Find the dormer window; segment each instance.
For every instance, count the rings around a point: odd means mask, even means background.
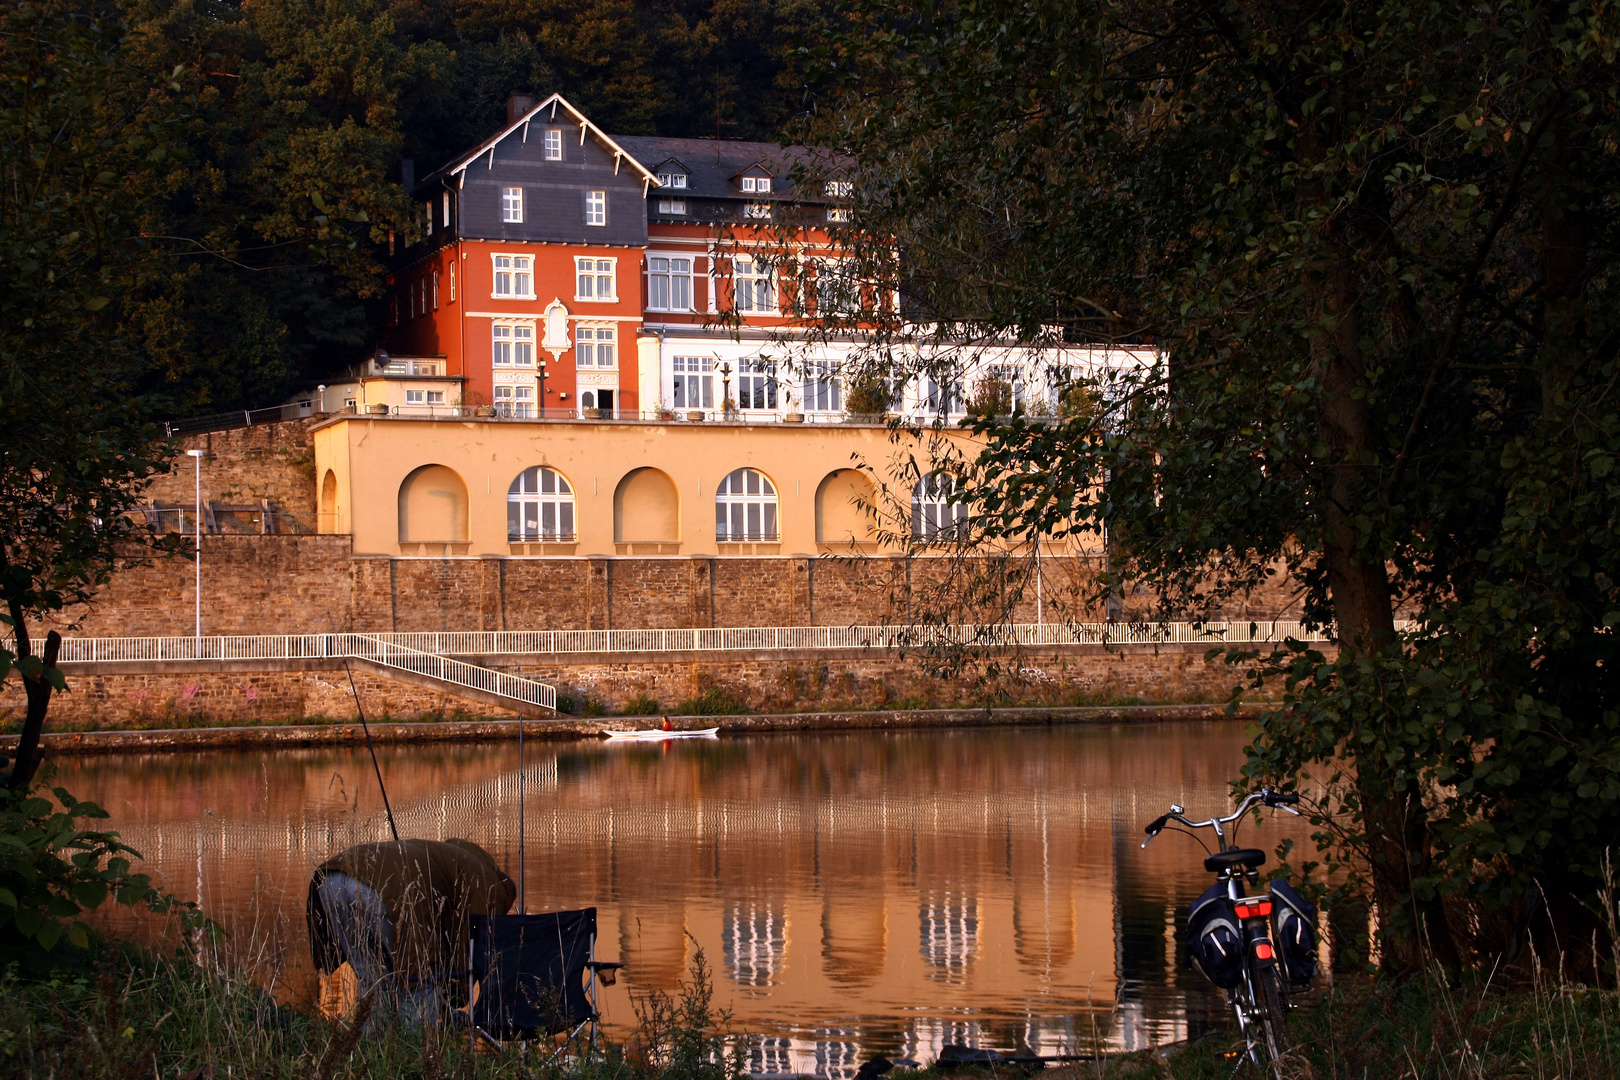
[[[825,193],[827,197],[846,198],[851,197],[853,190],[853,182],[846,180],[831,180],[825,184]]]
[[[688,174],[681,172],[661,172],[656,175],[661,188],[684,189],[688,187]]]
[[[771,189],[771,179],[767,177],[755,177],[743,176],[741,180],[741,190],[746,193],[769,193]]]

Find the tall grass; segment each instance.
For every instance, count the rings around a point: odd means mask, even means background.
[[[592,1052],[580,1041],[562,1047],[546,1039],[519,1052],[473,1048],[463,1027],[424,1028],[397,1022],[364,997],[350,1022],[335,1022],[279,1004],[255,981],[197,961],[185,953],[163,954],[119,943],[104,950],[93,972],[26,981],[13,972],[0,979],[0,1076],[29,1080],[349,1080],[362,1077],[395,1080],[559,1080],[564,1075],[591,1080],[737,1080],[742,1074],[742,1044],[730,1035],[727,1016],[712,1007],[713,992],[705,958],[699,952],[689,980],[674,994],[652,993],[636,1003],[641,1026],[626,1045],[600,1039]]]

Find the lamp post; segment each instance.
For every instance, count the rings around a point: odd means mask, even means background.
[[[539,416],[544,419],[546,406],[545,402],[547,371],[547,364],[546,360],[540,360],[538,364]]]
[[[193,449],[185,452],[194,459],[195,467],[194,550],[195,572],[195,649],[199,659],[201,651],[201,562],[200,553],[201,531],[201,505],[200,466],[206,451]]]
[[[723,383],[722,406],[722,418],[728,418],[733,410],[729,392],[730,376],[732,370],[729,362],[722,362],[720,368]]]

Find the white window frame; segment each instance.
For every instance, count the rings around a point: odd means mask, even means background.
[[[534,290],[533,256],[513,253],[491,253],[493,276],[491,297],[532,300],[537,299]],[[507,288],[502,292],[503,277]]]
[[[853,213],[851,208],[845,207],[829,207],[826,213],[826,220],[831,223],[850,223],[853,219]]]
[[[563,131],[559,128],[548,128],[544,131],[543,140],[543,159],[549,161],[563,161]]]
[[[693,310],[692,299],[694,294],[693,277],[693,258],[687,255],[649,253],[647,257],[648,311],[689,312]]]
[[[862,284],[855,272],[855,261],[850,259],[824,259],[818,261],[815,283],[816,312],[818,316],[849,316],[860,312]],[[828,304],[828,291],[823,285],[824,279],[837,284],[832,294],[837,298],[835,303]]]
[[[741,177],[741,190],[746,193],[758,193],[763,194],[770,193],[772,189],[771,177],[748,177]]]
[[[434,227],[434,216],[432,203],[430,201],[424,204],[426,224],[426,235],[430,237],[432,235]]]
[[[442,224],[444,228],[449,228],[451,221],[451,194],[447,191],[442,194]]]
[[[778,408],[779,388],[775,362],[762,358],[744,358],[738,361],[737,404],[739,409],[751,411],[774,411]]]
[[[750,220],[770,220],[772,216],[772,206],[768,203],[755,202],[744,204],[744,218]]]
[[[531,320],[494,320],[491,327],[492,367],[504,370],[533,370],[535,366],[535,322]]]
[[[611,370],[617,368],[618,344],[617,325],[611,322],[597,323],[582,321],[576,323],[574,329],[574,345],[576,368],[583,370]]]
[[[846,180],[830,180],[825,183],[824,192],[827,197],[844,198],[850,197],[853,192],[853,182]]]
[[[535,387],[531,384],[497,384],[493,387],[494,393],[494,405],[499,415],[520,418],[533,418]]]
[[[686,189],[688,185],[688,174],[684,173],[667,172],[657,174],[658,182],[662,188],[676,190]]]
[[[718,485],[715,498],[717,542],[779,542],[780,534],[778,492],[774,483],[763,472],[745,467],[731,471]]]
[[[681,410],[705,410],[714,408],[714,360],[710,357],[690,357],[674,356],[671,363],[672,374],[671,397],[673,408]]]
[[[914,539],[926,542],[947,542],[959,538],[965,530],[968,516],[966,504],[950,503],[950,497],[957,492],[957,478],[948,472],[934,472],[923,477],[914,485],[912,495],[912,534]]]
[[[843,411],[840,365],[837,361],[825,360],[809,360],[804,363],[801,390],[801,404],[804,412],[835,413]]]
[[[508,515],[508,542],[573,542],[576,538],[577,505],[574,487],[562,473],[547,466],[534,466],[519,473],[509,486],[507,501]]]
[[[587,190],[585,194],[585,225],[593,227],[602,227],[607,225],[607,215],[606,194],[605,190]]]
[[[431,309],[437,311],[440,306],[440,276],[439,271],[434,270],[431,275]]]
[[[523,188],[519,186],[502,186],[502,223],[522,223],[524,219],[523,214]]]
[[[617,275],[616,258],[592,257],[575,257],[576,269],[576,293],[574,299],[580,302],[603,303],[614,303],[618,300],[616,286]],[[604,282],[609,290],[605,296],[601,291]]]
[[[761,274],[759,261],[749,256],[735,256],[732,261],[733,302],[735,311],[739,314],[752,315],[774,315],[779,313],[774,269],[766,268]]]
[[[670,216],[687,216],[687,200],[683,199],[658,199],[657,204],[657,213]]]

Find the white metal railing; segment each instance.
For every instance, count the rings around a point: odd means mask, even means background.
[[[470,664],[439,653],[420,650],[404,642],[389,640],[393,635],[332,634],[187,637],[64,638],[58,662],[135,663],[139,662],[277,660],[359,658],[398,670],[416,673],[448,684],[478,690],[523,703],[555,709],[556,690],[548,684]]]
[[[358,656],[455,682],[459,679],[439,675],[419,666],[432,661],[461,664],[448,657],[508,654],[675,653],[771,650],[886,649],[952,644],[1019,646],[1262,643],[1292,638],[1313,643],[1328,640],[1321,631],[1309,631],[1298,622],[1238,622],[1195,624],[1182,622],[1161,625],[1125,623],[902,626],[837,626],[676,629],[278,635],[189,637],[66,638],[62,643],[61,662],[203,661],[336,658]]]

